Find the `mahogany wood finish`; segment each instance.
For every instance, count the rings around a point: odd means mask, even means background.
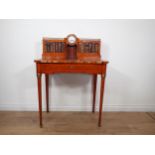
[[[93,101],[92,112],[94,113],[95,112],[95,108],[96,98],[96,92],[97,78],[97,74],[94,74],[93,77]]]
[[[49,112],[49,75],[47,74],[45,74],[45,78],[46,92],[46,111]]]
[[[43,38],[43,47],[42,60],[46,61],[57,60],[66,60],[66,58],[69,59],[76,58],[79,60],[87,60],[88,62],[89,58],[92,62],[92,60],[97,61],[95,60],[100,60],[100,39],[81,39],[75,36],[76,37],[76,41],[75,44],[69,43],[68,40],[68,36],[71,36],[69,35],[65,38]],[[72,55],[69,54],[71,53]],[[71,35],[73,35],[72,33]],[[68,48],[69,47],[71,48]]]
[[[101,82],[100,95],[100,99],[99,112],[99,117],[98,126],[101,127],[102,111],[103,100],[104,90],[105,76],[105,74],[101,74]]]
[[[106,72],[108,61],[103,61],[101,60],[100,51],[100,40],[96,39],[81,39],[77,38],[76,41],[76,46],[70,46],[66,43],[68,42],[66,38],[62,39],[58,39],[44,38],[43,41],[43,52],[42,59],[40,60],[35,60],[37,73],[38,83],[38,93],[39,109],[39,113],[40,127],[42,127],[42,106],[41,75],[45,73],[46,95],[46,111],[49,112],[49,75],[51,74],[64,73],[80,73],[89,74],[93,75],[93,101],[92,112],[95,112],[96,88],[97,82],[97,74],[101,75],[101,79],[100,98],[99,115],[98,126],[101,126],[102,112],[103,97],[104,91],[104,87]],[[74,51],[75,53],[76,51],[75,55],[72,55]],[[68,55],[65,54],[70,54]]]
[[[42,86],[41,81],[42,83],[41,78],[42,74],[41,73],[37,73],[38,85],[38,94],[39,108],[39,117],[40,123],[40,127],[42,127]]]

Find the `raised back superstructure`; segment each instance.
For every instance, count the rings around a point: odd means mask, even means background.
[[[43,38],[43,49],[42,60],[46,61],[61,60],[70,60],[96,61],[100,60],[101,56],[100,55],[100,39],[85,39],[79,38],[75,35],[74,34],[70,34],[65,38]]]

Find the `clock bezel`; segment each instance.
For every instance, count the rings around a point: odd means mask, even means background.
[[[74,34],[69,34],[66,38],[67,44],[71,46],[77,45],[78,39],[76,35]],[[70,37],[74,37],[75,38],[75,42],[71,43],[70,41],[69,43],[69,39]]]

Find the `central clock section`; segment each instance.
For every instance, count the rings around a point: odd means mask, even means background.
[[[77,58],[77,50],[78,38],[75,36],[77,35],[71,34],[69,35],[68,35],[66,39],[67,39],[67,43],[66,41],[67,45],[67,50],[66,53],[67,51],[66,58],[68,60],[76,60]]]
[[[72,46],[77,44],[78,37],[77,39],[76,35],[72,34],[71,34],[67,36],[67,41],[68,45]]]

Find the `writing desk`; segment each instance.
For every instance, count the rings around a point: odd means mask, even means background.
[[[37,72],[38,88],[39,109],[39,113],[40,127],[42,127],[42,85],[42,79],[41,81],[42,74],[45,74],[46,93],[46,111],[49,112],[49,90],[48,92],[49,87],[48,83],[49,77],[49,75],[60,73],[78,73],[91,74],[93,77],[93,97],[92,112],[95,112],[95,107],[96,93],[97,75],[100,75],[101,77],[100,96],[99,113],[98,126],[101,126],[102,111],[102,107],[104,91],[104,86],[106,74],[107,61],[93,62],[85,62],[71,61],[67,61],[61,62],[63,61],[53,62],[45,62],[41,60],[35,60]]]
[[[42,74],[45,74],[46,96],[46,111],[49,112],[49,75],[51,75],[61,73],[76,73],[91,74],[93,77],[93,95],[92,112],[95,112],[96,89],[97,79],[97,75],[101,76],[100,96],[99,113],[98,126],[101,126],[102,111],[102,107],[104,91],[104,86],[108,61],[103,61],[101,60],[100,49],[100,40],[98,39],[83,39],[77,38],[74,34],[70,34],[65,38],[61,39],[46,38],[43,39],[43,50],[42,59],[38,60],[35,60],[36,66],[38,85],[38,93],[39,109],[39,113],[40,127],[44,126],[43,125],[42,116],[42,78],[41,80]]]

